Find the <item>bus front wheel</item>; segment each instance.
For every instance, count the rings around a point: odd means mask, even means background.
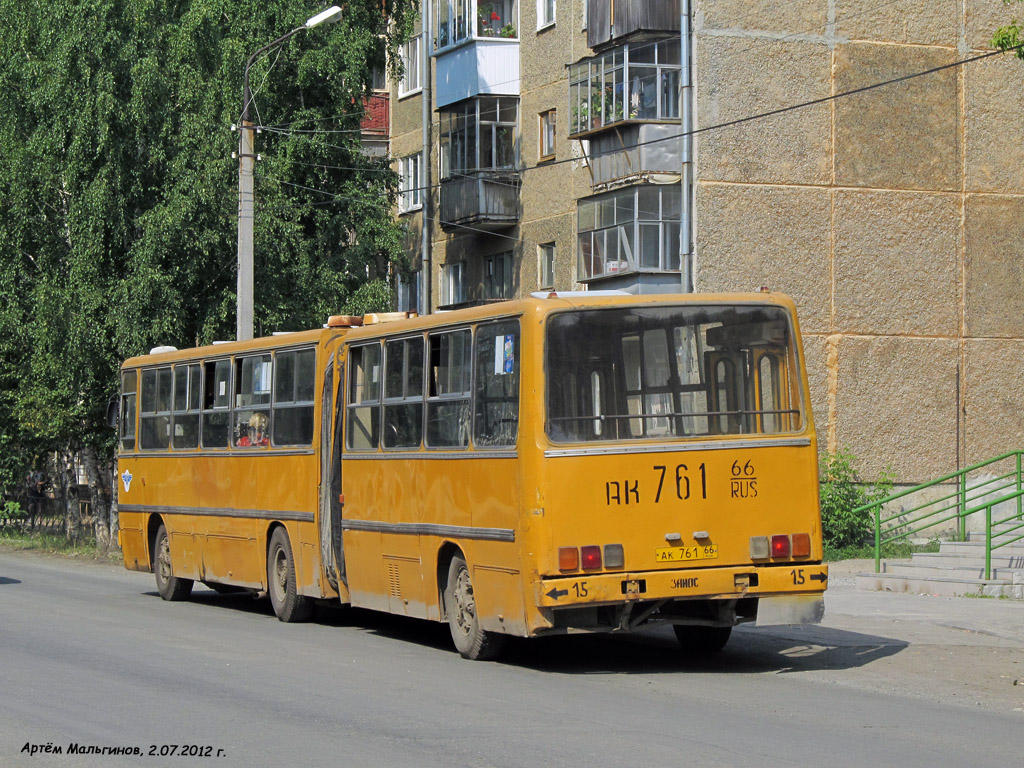
[[[730,638],[732,627],[689,626],[676,624],[673,628],[678,641],[684,652],[688,655],[698,657],[707,657],[715,654],[722,650]]]
[[[192,591],[193,585],[193,580],[176,577],[173,574],[169,544],[169,538],[165,526],[161,525],[158,530],[154,542],[154,561],[153,565],[158,592],[163,599],[169,601],[180,601],[188,598]]]
[[[285,529],[279,527],[274,530],[269,547],[267,565],[268,591],[275,614],[280,621],[289,623],[308,620],[312,613],[313,605],[309,598],[298,594],[294,563],[288,535]]]
[[[450,563],[444,597],[445,607],[452,637],[455,647],[464,658],[475,660],[490,660],[496,658],[500,652],[504,643],[504,635],[484,630],[480,626],[473,585],[467,563],[463,557],[456,555]]]

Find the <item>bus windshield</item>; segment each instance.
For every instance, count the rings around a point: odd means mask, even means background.
[[[803,400],[790,318],[784,309],[774,306],[742,305],[693,305],[593,309],[561,312],[550,316],[546,333],[547,435],[555,442],[606,441],[664,439],[708,435],[772,434],[794,432],[802,429]]]

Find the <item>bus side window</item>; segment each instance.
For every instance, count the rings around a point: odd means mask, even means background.
[[[474,403],[474,443],[481,446],[514,446],[517,438],[519,403],[519,321],[508,321],[499,323],[478,326],[476,334],[476,379]]]
[[[205,363],[204,391],[202,421],[202,444],[204,448],[224,448],[228,446],[230,408],[231,398],[231,360],[223,359]]]
[[[233,434],[235,447],[265,447],[269,445],[269,427],[271,396],[272,362],[271,355],[265,354],[240,358],[235,360],[236,380],[236,387]]]
[[[378,342],[350,348],[350,382],[348,402],[348,448],[354,450],[376,450],[379,444],[381,375],[381,347]]]
[[[140,447],[144,450],[165,450],[169,447],[170,439],[172,376],[171,367],[151,369],[142,371],[142,385],[140,409]]]
[[[279,352],[275,357],[274,375],[275,379],[272,428],[274,445],[288,446],[297,445],[311,445],[313,438],[314,385],[316,362],[314,349]]]
[[[429,335],[429,387],[427,407],[427,446],[436,448],[453,447],[468,448],[470,429],[471,332],[467,329]]]
[[[201,382],[201,367],[197,364],[180,364],[173,367],[174,379],[174,391],[172,436],[172,444],[175,449],[197,448],[199,439],[199,422]]]
[[[385,384],[383,414],[383,444],[385,448],[420,448],[422,436],[423,408],[423,356],[424,344],[422,336],[389,341],[385,344]]]
[[[137,372],[133,370],[122,373],[122,387],[119,429],[122,449],[127,450],[134,450],[136,439],[136,424]]]

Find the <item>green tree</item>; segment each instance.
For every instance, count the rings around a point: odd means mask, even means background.
[[[56,454],[59,484],[67,486],[72,455],[109,463],[115,445],[104,418],[107,401],[116,393],[118,362],[159,343],[191,346],[234,335],[237,192],[237,136],[229,128],[240,119],[242,73],[248,54],[299,25],[323,6],[273,0],[75,0],[0,0],[0,227],[0,372],[0,479],[6,492],[41,453]],[[402,268],[401,232],[390,214],[397,180],[384,161],[360,153],[359,123],[372,72],[398,60],[397,48],[409,31],[415,11],[414,0],[354,0],[345,5],[341,22],[306,31],[257,61],[250,73],[255,98],[250,115],[266,127],[258,138],[255,235],[256,334],[316,326],[358,296],[362,285]],[[377,291],[375,309],[389,309],[390,293]]]
[[[820,495],[823,541],[826,549],[861,546],[873,530],[872,517],[863,513],[854,514],[857,508],[886,497],[892,489],[892,476],[886,471],[873,483],[863,482],[856,468],[856,457],[846,449],[841,449],[834,453],[823,452],[820,457]]]
[[[992,46],[1004,51],[1014,50],[1017,57],[1024,60],[1024,38],[1022,34],[1023,29],[1016,18],[1012,18],[1010,23],[996,31],[992,39]],[[1003,0],[1004,4],[1009,6],[1024,2],[1024,0]]]

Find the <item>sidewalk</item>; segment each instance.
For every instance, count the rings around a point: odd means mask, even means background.
[[[785,631],[788,636],[819,644],[835,646],[860,643],[850,633],[875,636],[881,644],[1023,647],[1024,643],[1024,601],[984,598],[951,597],[859,590],[854,587],[854,577],[858,572],[874,572],[874,562],[868,559],[829,563],[829,585],[825,595],[825,617],[820,625]]]

